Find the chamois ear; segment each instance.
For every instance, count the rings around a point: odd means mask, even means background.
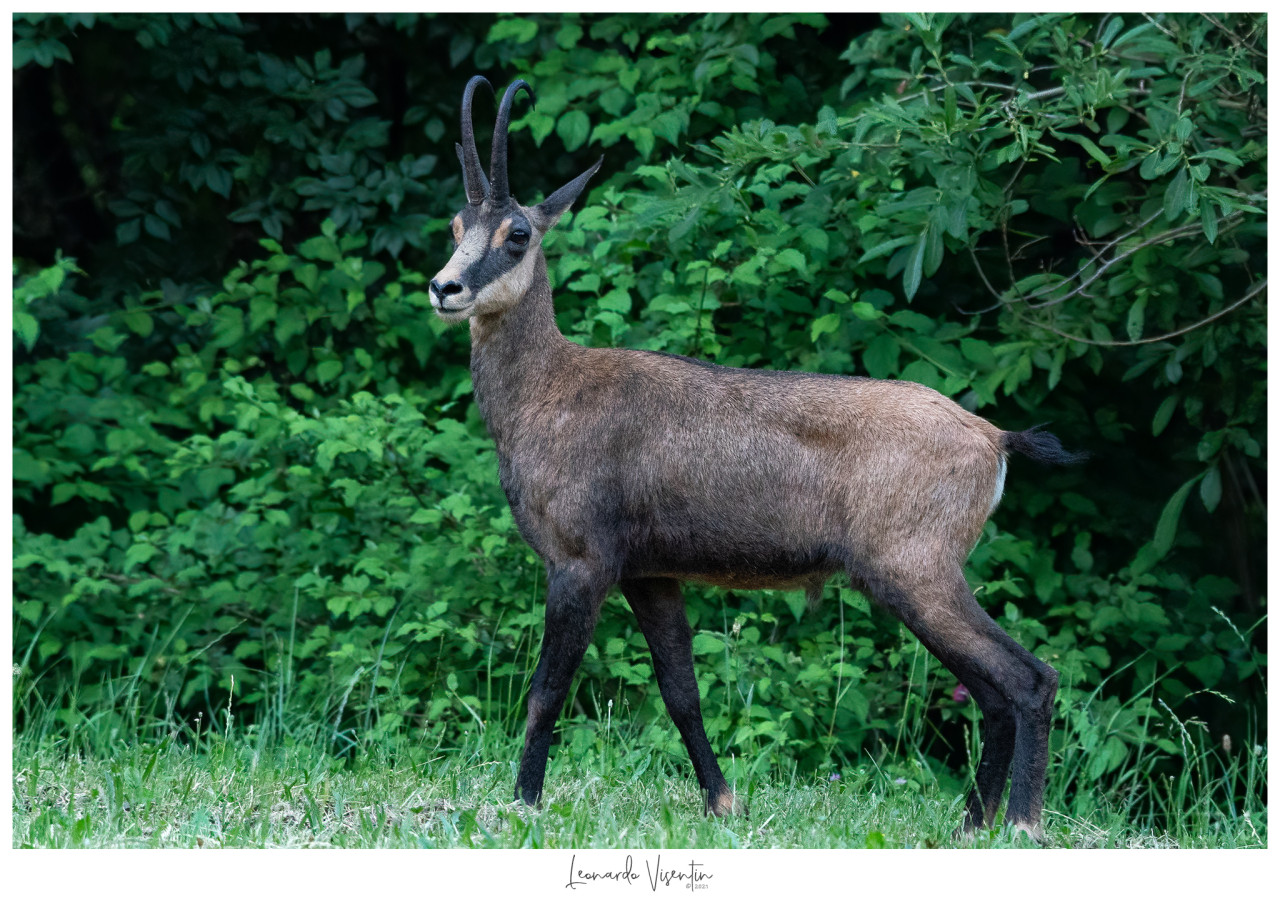
[[[550,230],[562,215],[574,202],[603,162],[603,155],[592,167],[554,192],[541,203],[529,210],[532,222],[537,229],[544,233]]]

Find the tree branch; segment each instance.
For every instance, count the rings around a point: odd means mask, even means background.
[[[1029,321],[1030,326],[1044,329],[1073,341],[1095,346],[1112,347],[1129,347],[1165,341],[1188,333],[1224,316],[1252,299],[1266,288],[1268,283],[1265,279],[1237,301],[1213,314],[1191,325],[1159,336],[1132,341],[1101,341],[1070,334],[1040,322]]]

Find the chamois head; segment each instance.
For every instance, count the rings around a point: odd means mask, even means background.
[[[522,89],[533,98],[531,87],[521,79],[512,83],[501,98],[494,130],[489,178],[484,174],[476,148],[471,106],[475,90],[481,83],[493,90],[486,78],[476,75],[466,85],[461,106],[462,143],[457,145],[468,203],[451,221],[455,249],[448,263],[430,283],[431,303],[439,316],[448,321],[461,321],[476,315],[498,314],[518,302],[532,284],[543,237],[571,205],[604,159],[533,207],[523,207],[510,194],[507,169],[507,138],[513,100]]]

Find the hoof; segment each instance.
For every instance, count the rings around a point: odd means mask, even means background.
[[[1041,846],[1047,845],[1042,826],[1038,823],[1033,824],[1025,823],[1005,823],[1005,832],[1015,839],[1020,834],[1026,834],[1032,841]],[[980,833],[991,833],[987,830],[967,823],[952,832],[951,837],[953,842],[964,845],[970,845],[977,841]]]
[[[1020,834],[1025,834],[1030,837],[1032,841],[1041,846],[1046,845],[1046,840],[1042,825],[1038,822],[1033,823],[1017,822],[1010,824],[1012,833],[1015,838]]]
[[[717,795],[714,799],[708,802],[706,810],[708,814],[718,817],[741,816],[746,814],[746,806],[730,790]]]

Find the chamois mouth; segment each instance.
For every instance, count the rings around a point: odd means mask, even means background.
[[[431,308],[442,318],[448,319],[466,315],[475,304],[475,295],[455,280],[451,280],[442,287],[433,280],[428,288],[428,294],[431,298]]]
[[[454,323],[466,320],[470,316],[472,304],[468,304],[459,308],[439,307],[435,310],[438,317],[447,322]]]
[[[440,297],[432,290],[430,296],[433,308],[437,315],[446,320],[456,321],[466,317],[474,304],[473,299],[467,299],[455,305],[450,305],[447,300]]]

